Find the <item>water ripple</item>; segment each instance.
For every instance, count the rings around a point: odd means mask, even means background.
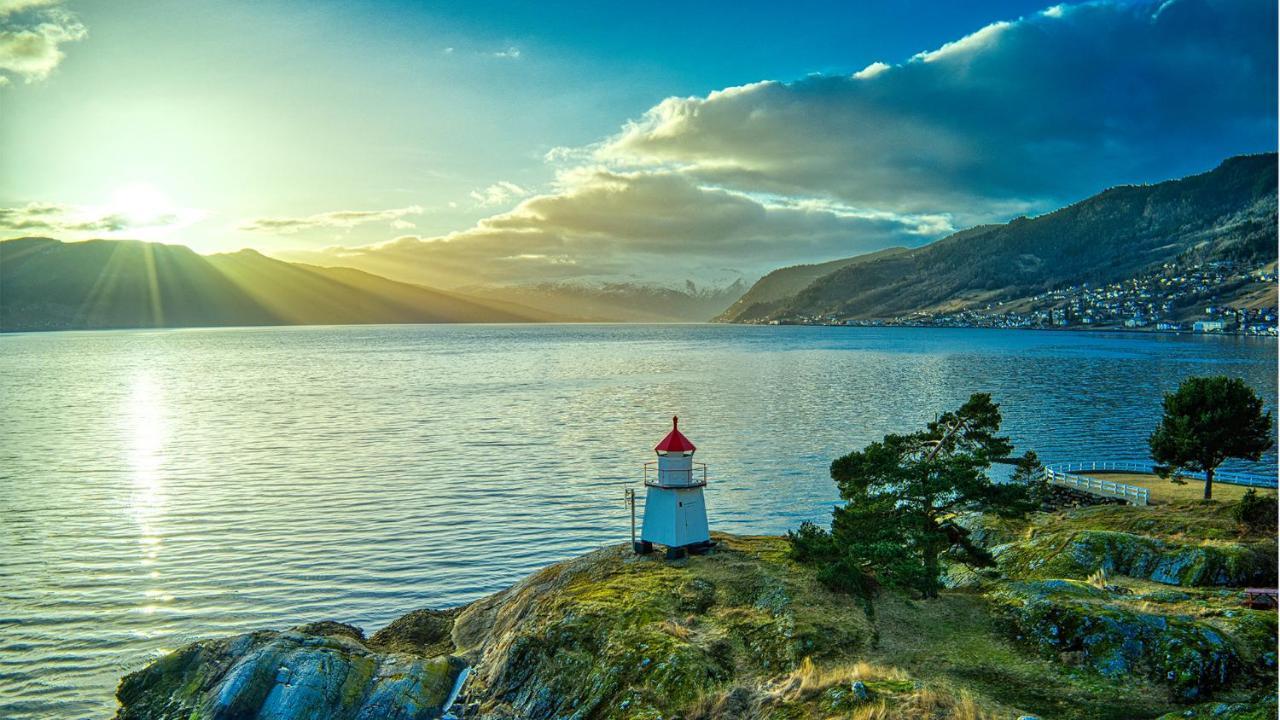
[[[1009,434],[1050,461],[1089,458],[1140,459],[1162,395],[1187,375],[1222,372],[1242,376],[1273,400],[1276,394],[1276,343],[1256,340],[991,331],[693,326],[413,326],[30,334],[0,339],[0,718],[108,717],[119,676],[195,638],[333,617],[374,630],[412,608],[457,605],[499,590],[535,568],[627,537],[629,517],[621,495],[676,412],[711,468],[708,510],[713,527],[744,532],[777,532],[825,516],[836,497],[826,471],[832,458],[891,431],[909,430],[976,391],[991,391],[1004,406]]]

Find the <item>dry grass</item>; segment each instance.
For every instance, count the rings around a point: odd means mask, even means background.
[[[855,681],[869,682],[886,681],[907,681],[910,677],[900,669],[861,662],[820,667],[806,656],[795,670],[774,683],[768,693],[776,698],[788,701],[808,699],[833,687],[841,685],[848,685]]]
[[[967,691],[953,692],[946,689],[914,683],[908,674],[899,668],[863,662],[822,667],[805,658],[797,668],[765,689],[762,706],[812,702],[834,687],[848,688],[858,680],[872,688],[875,695],[864,704],[852,709],[848,717],[869,720],[990,720],[995,717],[984,712]]]
[[[1109,578],[1104,567],[1099,569],[1087,577],[1087,583],[1101,590],[1108,590]]]
[[[660,624],[660,629],[664,632],[671,636],[684,641],[689,641],[693,635],[693,631],[687,625],[672,619],[665,619]]]

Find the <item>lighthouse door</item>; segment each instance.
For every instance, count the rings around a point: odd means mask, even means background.
[[[679,532],[682,544],[693,542],[704,532],[702,517],[701,498],[692,494],[682,501],[682,511],[680,515],[680,525]]]

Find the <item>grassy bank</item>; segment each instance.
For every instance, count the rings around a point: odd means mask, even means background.
[[[1192,479],[1178,481],[1161,478],[1155,475],[1143,473],[1078,473],[1085,476],[1146,488],[1150,491],[1150,500],[1153,504],[1178,503],[1202,500],[1203,496],[1204,481]],[[1226,503],[1238,502],[1250,488],[1244,486],[1221,483],[1215,483],[1213,487],[1214,500]],[[1255,489],[1261,494],[1275,497],[1275,490]]]

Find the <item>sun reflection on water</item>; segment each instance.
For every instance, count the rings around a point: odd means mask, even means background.
[[[159,557],[163,544],[163,537],[159,524],[164,515],[167,501],[163,471],[165,457],[164,452],[169,433],[162,388],[146,373],[135,378],[130,388],[122,418],[129,449],[128,458],[132,479],[132,492],[130,498],[130,513],[138,527],[139,563],[144,566],[153,566]],[[156,611],[158,603],[172,602],[173,596],[159,586],[161,572],[152,568],[146,575],[152,586],[143,591],[146,604],[138,610],[149,614]]]

